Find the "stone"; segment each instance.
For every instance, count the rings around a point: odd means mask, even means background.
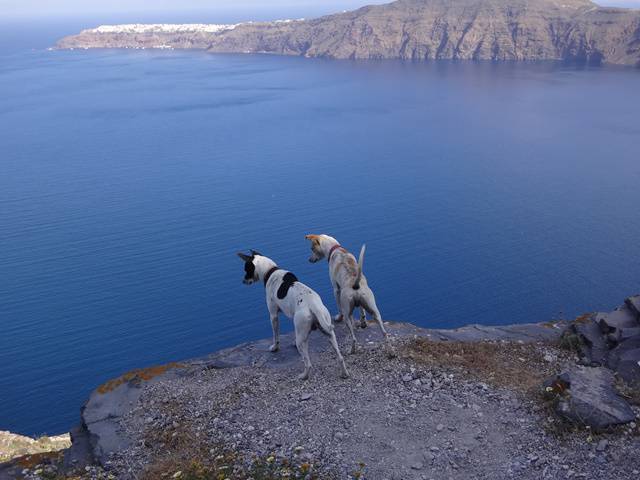
[[[640,337],[640,327],[634,327],[632,328],[624,328],[619,330],[619,334],[617,337],[617,343],[620,343],[631,338],[638,337]]]
[[[406,383],[410,382],[413,380],[413,376],[411,373],[407,373],[402,377],[402,381]]]
[[[617,394],[613,387],[614,378],[611,371],[603,367],[584,367],[576,366],[571,370],[547,380],[544,384],[546,397],[555,402],[555,410],[558,415],[574,423],[587,426],[597,431],[611,426],[630,422],[635,419],[635,414],[627,402]]]
[[[633,384],[640,384],[640,336],[634,336],[623,341],[610,352],[607,363],[607,366],[618,373],[626,382]]]
[[[640,327],[636,314],[632,312],[625,304],[617,310],[607,313],[602,313],[600,312],[596,314],[594,320],[600,327],[603,333],[607,334],[625,328],[635,328]]]
[[[596,451],[600,452],[604,452],[606,449],[608,445],[608,441],[605,439],[599,441],[596,447]]]
[[[302,393],[300,397],[300,401],[307,401],[311,399],[312,398],[312,394],[310,393]]]
[[[625,300],[625,304],[628,306],[631,311],[635,312],[636,316],[640,319],[640,295],[636,295],[628,298]]]
[[[590,365],[601,366],[605,364],[609,349],[606,338],[599,325],[595,320],[596,315],[586,317],[582,317],[573,322],[567,329],[563,335],[564,341],[568,341],[571,345],[579,351],[581,358],[585,364]]]

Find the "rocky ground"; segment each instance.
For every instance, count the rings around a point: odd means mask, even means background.
[[[0,431],[0,463],[16,457],[33,454],[63,450],[71,447],[71,440],[68,434],[56,436],[44,436],[37,439],[20,435],[13,434],[5,431]]]
[[[425,364],[404,344],[400,358],[389,360],[376,344],[349,358],[352,377],[348,382],[338,378],[333,357],[327,353],[316,359],[317,366],[314,378],[306,383],[297,382],[294,371],[276,371],[246,367],[226,371],[204,370],[193,378],[185,377],[153,385],[144,391],[137,406],[122,421],[122,426],[135,439],[133,448],[113,458],[110,465],[123,477],[136,474],[151,478],[160,471],[173,475],[180,471],[187,471],[189,460],[206,465],[207,461],[188,454],[181,462],[183,436],[187,435],[189,445],[202,443],[208,447],[221,441],[229,448],[249,458],[278,458],[311,465],[321,478],[357,478],[358,474],[370,479],[501,478],[632,478],[640,473],[638,430],[635,424],[604,435],[590,435],[588,431],[558,430],[557,421],[528,388],[529,378],[511,388],[504,388],[498,371],[492,379],[487,373],[484,383],[474,372]],[[560,370],[568,359],[566,353],[542,344],[514,350],[527,362],[542,360],[541,371]],[[530,364],[523,368],[522,374],[538,377]],[[496,348],[511,348],[515,346],[496,344]]]
[[[73,433],[75,446],[64,457],[29,457],[0,468],[0,478],[53,479],[247,479],[315,478],[322,479],[540,479],[577,478],[622,479],[640,478],[640,427],[640,395],[636,388],[600,365],[584,366],[584,351],[566,344],[566,324],[548,324],[495,327],[472,326],[450,331],[426,330],[406,324],[390,324],[396,357],[388,358],[375,325],[359,332],[360,352],[346,357],[351,379],[341,380],[333,354],[326,347],[326,339],[316,332],[311,343],[314,368],[309,382],[295,379],[302,366],[290,335],[284,336],[281,352],[269,353],[267,340],[246,344],[191,361],[132,372],[98,388],[82,410],[83,428]],[[345,341],[344,325],[336,326],[340,338]]]

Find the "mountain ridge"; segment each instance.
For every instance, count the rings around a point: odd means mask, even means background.
[[[596,64],[605,63],[640,66],[640,10],[602,7],[587,0],[518,0],[511,2],[503,0],[398,0],[389,4],[367,6],[351,11],[308,20],[245,23],[214,32],[129,34],[125,33],[97,34],[87,30],[78,35],[64,38],[58,44],[58,48],[157,48],[159,43],[166,48],[201,48],[213,53],[266,53],[342,59],[401,59],[419,61],[440,59],[514,61],[557,60]]]

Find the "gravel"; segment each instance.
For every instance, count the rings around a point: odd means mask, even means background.
[[[316,355],[312,379],[306,382],[297,381],[295,370],[252,367],[201,370],[185,376],[145,385],[137,405],[120,422],[120,426],[132,440],[132,447],[114,456],[107,467],[120,478],[132,478],[163,457],[166,446],[162,440],[189,423],[194,440],[215,445],[220,443],[246,457],[294,458],[313,464],[315,469],[338,478],[352,478],[359,467],[368,479],[450,479],[633,478],[640,469],[638,428],[634,425],[622,427],[608,434],[596,435],[584,430],[566,431],[559,435],[549,425],[557,421],[534,399],[517,392],[487,384],[454,369],[422,366],[403,356],[389,360],[378,344],[367,344],[358,354],[347,356],[351,379],[343,380],[337,375],[334,357],[327,351]],[[553,361],[564,356],[546,346],[541,351],[545,361]]]

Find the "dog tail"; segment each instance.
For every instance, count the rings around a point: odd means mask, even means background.
[[[355,281],[352,288],[357,291],[360,287],[360,284],[362,276],[363,268],[364,256],[366,247],[366,243],[362,245],[358,260],[358,273]]]
[[[323,333],[329,336],[333,329],[333,326],[330,313],[323,304],[320,308],[316,308],[312,309],[312,313],[322,333]]]

